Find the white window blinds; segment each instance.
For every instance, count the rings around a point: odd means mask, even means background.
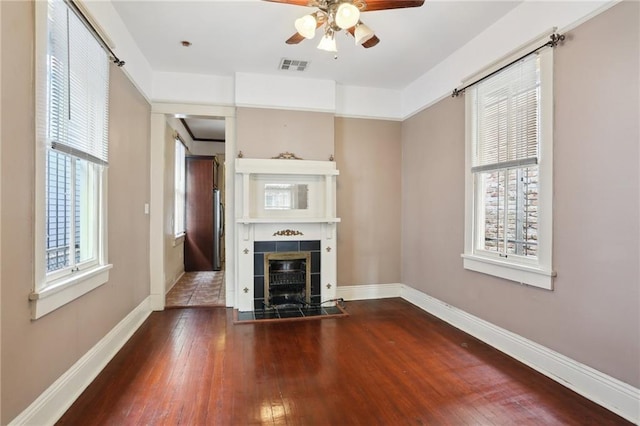
[[[109,68],[108,57],[99,44],[74,13],[61,1],[50,1],[49,5],[48,18],[49,31],[48,70],[48,104],[47,135],[51,148],[95,163],[106,165],[108,160],[108,110]]]
[[[479,83],[466,91],[471,96],[472,108],[471,130],[472,144],[472,172],[477,172],[520,167],[537,163],[538,151],[540,104],[539,86],[540,86],[538,54],[532,54],[515,63],[494,76]]]

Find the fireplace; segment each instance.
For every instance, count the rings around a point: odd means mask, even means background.
[[[323,309],[335,305],[337,272],[336,245],[336,224],[341,221],[336,216],[336,177],[339,173],[334,161],[236,158],[235,163],[236,185],[235,199],[236,203],[235,220],[237,237],[234,252],[237,264],[237,276],[233,298],[233,304],[239,312],[260,311],[260,315],[270,315],[282,307]]]
[[[255,241],[254,246],[254,301],[253,306],[255,310],[266,310],[276,308],[314,306],[321,305],[321,261],[320,240],[304,241]]]
[[[264,254],[264,268],[265,272],[264,279],[264,302],[265,308],[304,307],[309,306],[311,302],[311,291],[310,278],[311,256],[310,252],[273,252]]]

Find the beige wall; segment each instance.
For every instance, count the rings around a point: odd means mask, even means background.
[[[399,170],[401,166],[401,123],[392,121],[342,118],[335,118],[335,158],[340,174],[337,180],[337,214],[341,221],[338,226],[338,285],[383,284],[400,282],[400,253],[401,183]]]
[[[460,255],[463,251],[464,203],[464,99],[447,98],[403,123],[403,185],[402,282],[445,302],[552,349],[634,386],[640,386],[640,355],[639,186],[639,29],[640,3],[624,2],[571,31],[566,44],[555,51],[554,268],[558,273],[554,291],[539,290],[463,269]]]
[[[328,160],[330,156],[334,154],[334,114],[326,113],[252,108],[237,108],[237,151],[242,151],[245,158],[271,158],[285,152],[291,152],[306,160]]]
[[[400,137],[401,123],[392,121],[338,118],[328,113],[246,108],[237,108],[237,147],[242,151],[245,158],[270,158],[286,151],[291,152],[307,160],[327,160],[334,155],[340,174],[337,179],[337,214],[342,220],[338,227],[338,285],[348,285],[389,283],[399,282],[400,276]]]
[[[6,424],[23,410],[130,312],[149,295],[149,234],[148,217],[144,213],[144,204],[149,198],[149,106],[118,68],[111,68],[110,111],[110,164],[108,172],[108,228],[109,260],[113,265],[108,283],[36,321],[31,321],[28,297],[34,282],[34,183],[35,119],[33,71],[34,15],[33,4],[29,2],[0,2],[1,14],[2,111],[1,202],[0,218],[2,229],[2,287],[1,326],[2,415],[0,422]]]

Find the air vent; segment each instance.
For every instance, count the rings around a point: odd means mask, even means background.
[[[287,71],[299,71],[301,72],[306,70],[310,62],[303,60],[296,60],[283,58],[280,63],[279,69]]]

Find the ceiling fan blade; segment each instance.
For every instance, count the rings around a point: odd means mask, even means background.
[[[382,10],[404,8],[419,7],[424,4],[424,0],[366,0],[366,6],[362,11],[364,12]]]
[[[378,37],[374,35],[373,37],[362,44],[363,47],[366,48],[370,48],[376,46],[380,41],[380,39]]]
[[[311,6],[312,0],[262,0],[264,1],[287,4],[302,6]]]
[[[299,33],[297,32],[284,42],[287,44],[297,44],[304,40],[306,38]]]

